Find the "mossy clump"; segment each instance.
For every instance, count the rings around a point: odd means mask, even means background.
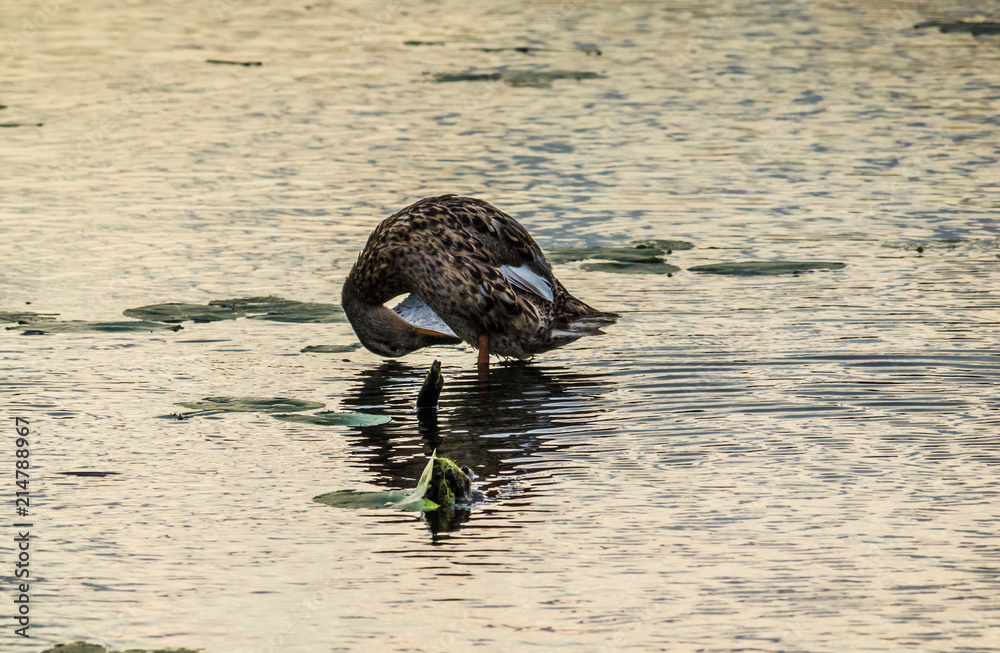
[[[453,507],[456,503],[469,503],[473,501],[472,486],[472,480],[465,470],[449,459],[435,457],[431,480],[424,497],[444,508]]]

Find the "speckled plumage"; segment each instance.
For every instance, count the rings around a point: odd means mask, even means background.
[[[460,338],[476,347],[479,336],[487,335],[490,354],[521,359],[570,343],[583,335],[600,333],[599,326],[613,323],[618,316],[598,311],[569,294],[553,275],[550,264],[526,230],[517,221],[484,201],[451,195],[423,199],[386,219],[373,231],[343,287],[342,306],[365,347],[383,356],[400,356],[422,346],[458,341],[429,331],[407,343],[412,334],[405,334],[405,321],[395,322],[383,303],[406,292],[418,295]],[[552,301],[508,281],[511,267],[522,271],[534,279],[540,278],[543,292],[551,289]]]

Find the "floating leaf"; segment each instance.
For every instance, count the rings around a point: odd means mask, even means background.
[[[633,244],[637,249],[650,248],[659,248],[668,252],[673,251],[680,251],[693,249],[694,245],[688,241],[656,239],[652,240],[634,241]]]
[[[48,314],[29,312],[6,312],[0,311],[0,323],[19,323],[21,324],[42,321],[51,321],[60,314],[56,313]]]
[[[358,350],[362,345],[359,343],[352,343],[354,344],[342,345],[323,345],[307,346],[300,350],[301,353],[346,353]]]
[[[175,404],[195,411],[275,413],[321,409],[325,404],[318,402],[281,398],[245,397],[234,397],[218,396],[205,398],[200,402],[179,402]]]
[[[835,270],[845,268],[846,264],[838,262],[803,262],[781,261],[747,261],[743,262],[724,262],[695,266],[687,269],[690,271],[724,275],[741,276],[772,275],[790,274],[815,270]]]
[[[369,414],[358,412],[345,412],[326,411],[310,414],[277,414],[273,416],[277,419],[290,422],[323,425],[356,426],[372,426],[384,424],[391,421],[390,416]]]
[[[253,315],[247,316],[251,319],[301,323],[329,323],[346,321],[346,316],[342,308],[335,304],[296,302],[286,300],[287,304],[261,315]]]
[[[376,492],[359,492],[351,490],[346,490],[329,493],[314,497],[313,501],[336,507],[359,509],[372,508],[393,508],[405,510],[424,511],[431,511],[437,509],[440,505],[425,498],[428,488],[433,476],[433,468],[436,457],[433,453],[422,473],[416,488],[409,491],[399,490]]]
[[[664,262],[660,259],[655,259],[655,262],[636,262],[632,263],[622,262],[595,262],[585,263],[581,265],[581,269],[588,271],[593,271],[632,274],[673,274],[681,269],[678,267]]]
[[[485,73],[444,73],[434,75],[434,81],[439,83],[465,81],[497,81],[501,80],[514,87],[525,87],[546,88],[551,87],[553,81],[567,79],[579,80],[592,79],[602,79],[606,76],[595,73],[584,71],[566,71],[552,70],[550,71],[508,71]]]
[[[169,325],[158,322],[136,321],[101,322],[75,321],[57,321],[33,322],[17,327],[6,327],[9,329],[22,329],[22,335],[39,335],[55,333],[110,332],[116,333],[127,332],[139,332],[162,331],[166,330],[177,331],[183,328],[178,325]]]
[[[185,321],[210,322],[238,318],[242,314],[227,307],[185,303],[164,303],[123,310],[123,315],[139,319],[170,323],[177,323]]]
[[[647,240],[643,241],[634,241],[631,245],[619,246],[605,246],[554,248],[545,254],[551,263],[564,263],[592,259],[608,260],[624,263],[661,263],[661,256],[673,250],[684,250],[693,248],[693,244],[685,241],[671,240]]]

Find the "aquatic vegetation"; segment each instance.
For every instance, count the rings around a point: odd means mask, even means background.
[[[437,409],[439,397],[443,388],[444,382],[441,372],[441,366],[440,361],[435,360],[427,374],[423,383],[416,402],[416,407],[418,410],[425,409]]]
[[[363,346],[359,343],[351,343],[353,344],[341,345],[313,345],[307,346],[300,350],[300,353],[323,353],[327,354],[336,353],[347,353],[355,351]]]
[[[677,240],[645,240],[633,241],[631,245],[553,248],[545,253],[551,263],[564,263],[596,259],[604,262],[584,263],[580,268],[589,271],[635,274],[671,274],[681,269],[665,262],[662,257],[676,250],[687,250],[693,248],[693,243]]]
[[[372,426],[384,424],[390,422],[391,418],[385,415],[376,415],[358,412],[323,411],[318,413],[308,414],[295,413],[291,414],[276,414],[272,417],[283,421],[308,424],[346,426]]]
[[[286,412],[312,410],[325,407],[325,403],[284,398],[215,396],[205,398],[199,402],[177,402],[176,405],[191,409],[195,412],[179,415],[184,418],[199,414],[223,412],[281,413]]]
[[[93,322],[89,321],[72,320],[70,321],[52,321],[32,322],[16,327],[7,327],[8,330],[21,329],[23,335],[41,335],[59,333],[105,332],[111,333],[166,331],[177,331],[183,328],[178,325],[171,325],[158,322],[138,321]]]
[[[351,490],[343,490],[316,496],[313,500],[333,507],[357,509],[390,508],[405,510],[431,512],[440,508],[451,509],[460,501],[472,501],[471,478],[460,468],[448,459],[439,458],[433,453],[424,468],[416,487],[411,490],[396,490],[372,492],[362,492]]]
[[[836,270],[844,268],[846,264],[838,262],[804,262],[782,261],[745,261],[741,262],[722,262],[691,267],[687,271],[736,276],[754,276],[792,274],[817,270]]]
[[[23,324],[42,321],[51,321],[60,314],[56,313],[15,312],[14,312],[0,311],[0,323],[14,323]]]
[[[594,72],[549,70],[550,71],[501,71],[485,73],[441,73],[433,75],[433,81],[440,83],[468,81],[502,81],[513,87],[551,88],[553,81],[568,79],[576,80],[603,79],[607,77]]]
[[[170,303],[150,305],[126,310],[122,313],[128,317],[170,323],[187,321],[208,322],[231,319],[245,316],[249,319],[304,323],[328,323],[345,321],[346,317],[339,305],[333,304],[302,302],[271,296],[213,300],[206,304],[182,303]]]
[[[978,21],[963,21],[926,21],[914,25],[914,29],[920,29],[932,27],[937,27],[941,33],[967,33],[973,36],[988,35],[1000,35],[1000,22]]]

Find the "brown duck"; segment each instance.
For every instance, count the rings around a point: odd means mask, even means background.
[[[473,198],[444,195],[420,200],[383,221],[373,232],[342,287],[342,306],[363,346],[384,357],[399,357],[426,346],[467,342],[479,351],[479,364],[488,364],[490,354],[523,359],[572,342],[584,335],[601,333],[600,327],[616,322],[617,314],[598,311],[569,294],[553,274],[546,257],[522,225],[488,203]],[[392,310],[383,303],[407,292],[409,296]]]

